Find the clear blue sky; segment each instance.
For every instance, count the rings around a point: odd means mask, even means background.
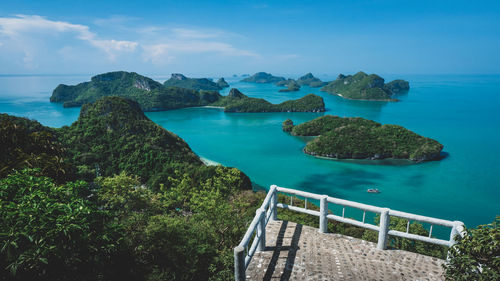
[[[500,1],[345,1],[178,1],[93,1],[29,1],[18,0],[0,2],[0,74],[30,73],[51,74],[92,74],[115,70],[127,70],[152,75],[179,72],[195,76],[212,76],[248,73],[264,71],[291,76],[308,72],[333,75],[359,71],[386,74],[483,74],[500,74]]]

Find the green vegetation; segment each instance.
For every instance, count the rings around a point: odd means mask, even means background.
[[[224,88],[229,87],[229,85],[225,80],[224,78],[220,78],[216,83],[220,88]]]
[[[303,76],[297,79],[297,81],[296,81],[300,86],[307,85],[311,87],[321,87],[327,84],[326,82],[323,82],[319,79],[315,77],[314,77],[312,73],[308,73]]]
[[[450,261],[445,266],[447,280],[500,280],[500,216],[497,216],[491,224],[478,226],[476,229],[467,229],[467,235],[463,238],[457,236],[458,243],[451,248],[449,252]]]
[[[397,101],[391,97],[394,94],[409,90],[409,82],[401,80],[396,80],[387,84],[384,84],[384,79],[374,73],[369,75],[363,72],[359,72],[354,75],[347,75],[347,76],[340,74],[337,79],[329,83],[325,86],[321,88],[321,91],[330,92],[328,93],[337,94],[348,99],[372,100],[391,101]]]
[[[183,171],[191,169],[198,170],[202,163],[185,142],[174,134],[160,127],[146,117],[136,102],[118,97],[108,97],[91,104],[82,106],[79,119],[69,127],[60,128],[61,139],[70,150],[73,162],[77,170],[79,177],[91,180],[97,173],[103,176],[111,176],[122,171],[139,176],[148,185],[157,187],[161,183],[167,184],[167,179],[177,170]]]
[[[310,95],[298,100],[287,101],[278,105],[274,105],[263,99],[251,98],[244,95],[245,99],[231,97],[231,93],[228,97],[221,96],[218,92],[212,91],[196,90],[178,87],[176,86],[200,88],[200,83],[214,84],[219,88],[214,82],[207,79],[195,79],[187,78],[180,74],[173,74],[171,79],[166,81],[164,85],[177,85],[175,86],[165,86],[153,80],[135,73],[130,73],[121,71],[103,74],[92,77],[91,82],[81,83],[75,86],[60,85],[55,89],[51,98],[51,102],[63,102],[65,107],[78,106],[93,102],[103,97],[120,96],[138,102],[141,110],[146,111],[156,111],[199,106],[220,106],[225,107],[225,112],[312,112],[324,111],[324,104],[321,97]],[[223,79],[217,82],[222,84],[226,83]]]
[[[447,253],[447,247],[432,244],[399,237],[389,236],[388,245],[388,249],[396,249],[408,251],[444,259]],[[337,233],[377,243],[378,239],[378,232],[366,229],[348,224],[335,221],[329,220],[327,225],[329,233]],[[285,209],[278,209],[278,219],[290,221],[318,228],[319,224],[318,217],[306,214],[299,213]],[[389,229],[406,232],[407,220],[396,217],[391,217],[390,222]],[[425,236],[429,236],[428,230],[424,228],[422,224],[415,222],[410,223],[409,233]],[[283,194],[279,194],[278,201],[286,204],[290,204],[290,198]],[[293,202],[293,206],[304,207],[304,200],[294,197]],[[307,202],[307,209],[319,211],[319,207],[309,202]],[[373,223],[378,226],[380,221],[379,216],[375,216]]]
[[[287,79],[289,80],[285,80],[286,82],[287,83],[282,84],[288,88],[285,89],[280,89],[279,92],[287,92],[298,91],[300,90],[300,86],[296,81],[292,79]]]
[[[204,166],[183,140],[156,125],[144,116],[137,102],[115,97],[108,97],[82,107],[79,119],[71,126],[58,129],[47,128],[34,121],[2,114],[0,132],[3,150],[14,151],[0,167],[4,173],[0,176],[0,272],[1,280],[227,280],[232,278],[233,247],[238,244],[264,195],[252,192],[250,180],[238,169],[219,166]],[[62,156],[62,162],[69,166],[64,173],[51,173],[52,162],[23,161],[25,157],[52,156]],[[44,132],[50,132],[50,142],[31,142]],[[21,170],[34,166],[38,169]]]
[[[223,83],[227,84],[222,78],[216,83],[206,78],[188,78],[181,74],[176,73],[172,74],[170,79],[166,80],[163,85],[167,87],[177,87],[195,90],[218,91],[223,88]]]
[[[385,84],[384,87],[386,89],[392,93],[395,94],[405,93],[405,92],[409,91],[409,82],[407,81],[398,79]]]
[[[252,192],[250,180],[239,169],[220,166],[204,166],[183,140],[156,125],[143,114],[138,103],[118,97],[107,97],[82,107],[79,119],[71,126],[58,129],[48,128],[35,121],[4,114],[0,115],[0,152],[2,156],[0,165],[0,275],[2,280],[209,280],[233,280],[233,247],[239,243],[265,194]],[[451,260],[447,268],[447,277],[451,280],[498,280],[499,256],[498,218],[493,224],[473,230],[450,253]],[[446,248],[391,236],[390,245],[393,247],[444,258]],[[375,232],[340,223],[329,222],[328,231],[375,241],[377,237]],[[279,209],[279,218],[317,227],[318,218]],[[324,120],[313,126],[301,128],[310,134],[324,132],[324,128],[333,128],[332,123]],[[405,231],[406,221],[391,217],[390,229]],[[417,223],[410,223],[410,233],[428,235],[427,230]],[[232,91],[228,97],[235,99],[248,99],[240,91]],[[368,126],[375,122],[359,118],[354,121],[357,125]],[[296,131],[290,119],[283,124]],[[294,205],[303,206],[304,202],[296,198]],[[309,202],[309,209],[318,209]],[[279,195],[279,201],[283,202],[285,196]]]
[[[282,128],[289,130],[292,125],[291,135],[308,136],[319,136],[308,143],[304,149],[305,153],[318,156],[341,159],[383,159],[387,158],[400,159],[407,159],[415,161],[425,161],[439,158],[443,145],[432,139],[421,136],[400,126],[394,125],[382,125],[376,122],[358,117],[354,118],[343,118],[336,116],[326,115],[296,126],[290,121]]]
[[[291,132],[294,126],[293,123],[294,122],[290,119],[285,120],[282,124],[282,130],[285,132]]]
[[[67,150],[60,142],[56,135],[56,130],[51,128],[46,127],[35,121],[32,121],[25,118],[16,117],[5,114],[0,114],[0,177],[3,177],[10,173],[14,170],[26,167],[35,168],[40,168],[42,174],[53,178],[60,182],[71,178],[72,171],[72,167],[67,160]]]
[[[263,99],[248,97],[233,87],[227,97],[225,97],[218,102],[212,105],[221,106],[225,108],[225,112],[322,112],[325,110],[324,106],[324,102],[322,98],[313,94],[306,95],[300,99],[287,101],[277,104],[272,104]]]
[[[242,80],[240,81],[244,82],[261,83],[276,83],[286,79],[282,77],[280,77],[274,76],[268,73],[262,72],[258,72],[253,75]]]
[[[143,111],[154,111],[206,105],[218,100],[220,96],[218,92],[200,91],[176,87],[166,87],[159,83],[151,79],[132,72],[117,71],[103,74],[92,77],[90,82],[81,83],[75,86],[59,85],[53,92],[49,101],[63,103],[65,107],[69,107],[80,106],[86,103],[95,102],[97,99],[108,96],[121,96],[138,102]]]

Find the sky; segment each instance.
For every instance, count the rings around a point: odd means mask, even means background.
[[[336,1],[216,1],[173,1],[165,0],[119,1],[87,0],[57,1],[53,0],[35,1],[0,1],[0,74],[95,74],[117,70],[133,71],[146,75],[168,75],[179,72],[196,77],[250,74],[260,71],[292,76],[312,72],[319,75],[350,74],[361,70],[369,73],[390,74],[500,74],[500,1],[425,0],[415,1]]]

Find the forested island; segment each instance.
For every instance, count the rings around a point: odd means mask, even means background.
[[[229,280],[232,276],[233,248],[242,237],[263,195],[252,192],[250,179],[238,169],[219,166],[205,166],[181,138],[155,124],[145,116],[137,102],[117,97],[107,97],[90,104],[83,105],[77,122],[60,129],[46,127],[35,121],[0,113],[0,196],[1,230],[9,231],[0,236],[3,249],[0,253],[0,275],[8,280]]]
[[[224,107],[226,112],[314,112],[325,111],[323,100],[320,96],[307,96],[301,99],[288,101],[278,105],[274,105],[265,100],[247,97],[247,96],[235,98],[235,95],[223,96],[216,91],[196,90],[191,88],[201,87],[200,82],[204,85],[224,85],[225,80],[220,80],[216,83],[207,79],[191,79],[179,74],[173,74],[171,79],[167,80],[164,85],[151,79],[133,72],[118,71],[102,74],[92,77],[90,82],[85,82],[74,86],[60,85],[53,91],[50,101],[62,103],[66,107],[80,106],[87,103],[93,102],[102,97],[111,96],[121,96],[138,102],[143,111],[158,111],[189,107],[208,106],[217,106]],[[177,86],[166,86],[174,83]]]
[[[319,156],[340,159],[369,159],[374,160],[391,158],[392,159],[406,159],[419,162],[440,159],[440,153],[443,148],[443,145],[432,139],[421,136],[403,127],[396,125],[383,125],[377,122],[357,117],[355,118],[344,118],[330,115],[326,115],[304,123],[294,126],[293,121],[289,119],[284,121],[282,128],[285,131],[297,136],[319,136],[306,144],[304,151],[306,153],[315,156]]]
[[[181,138],[155,124],[145,116],[138,102],[118,97],[105,97],[82,106],[78,120],[71,125],[58,129],[46,127],[35,121],[0,113],[0,228],[0,274],[2,280],[39,280],[44,281],[83,280],[135,280],[144,281],[167,280],[198,280],[203,281],[234,280],[233,249],[241,240],[266,194],[252,192],[250,179],[238,169],[221,166],[205,166]],[[446,273],[451,279],[472,273],[473,279],[495,280],[498,257],[493,255],[498,249],[498,228],[500,217],[493,224],[468,230],[470,234],[451,249]],[[377,127],[376,122],[354,117],[344,123],[331,115],[296,126],[288,119],[283,128],[297,135],[322,135],[351,126],[350,121],[362,127]],[[448,250],[444,247],[398,237],[391,237],[390,243],[394,248],[445,258]],[[379,238],[375,231],[337,222],[327,224],[328,232],[344,234],[374,242]],[[280,208],[278,219],[318,227],[317,218]],[[405,219],[391,218],[391,229],[405,231],[409,224]],[[409,226],[411,233],[427,236],[431,233],[420,224],[412,222]],[[233,90],[230,98],[246,99],[240,91]],[[483,271],[478,274],[476,261],[481,258]],[[294,199],[296,206],[304,206],[304,200]],[[319,211],[319,207],[309,202],[309,208]],[[278,199],[281,203],[288,199],[281,194]]]
[[[90,82],[85,82],[72,86],[62,84],[56,87],[50,99],[51,102],[63,103],[64,107],[71,107],[80,106],[86,103],[93,102],[102,97],[111,96],[120,96],[137,101],[141,107],[143,111],[156,111],[198,106],[204,106],[217,101],[220,97],[219,93],[215,91],[200,91],[178,87],[167,87],[158,82],[134,72],[117,71],[102,74],[92,77]]]
[[[325,107],[323,98],[313,94],[309,94],[299,99],[286,101],[279,104],[273,104],[263,99],[257,98],[252,98],[245,95],[233,87],[228,95],[217,102],[213,103],[214,106],[219,106],[224,107],[224,112],[325,112]]]
[[[321,87],[327,84],[327,83],[322,81],[314,76],[313,75],[312,73],[308,73],[298,78],[296,82],[301,86],[306,85],[312,87]]]
[[[279,82],[275,84],[279,86],[283,86],[288,87],[284,89],[280,89],[279,92],[289,92],[298,91],[300,90],[300,86],[295,80],[291,79],[287,79]]]
[[[359,72],[354,75],[346,75],[341,74],[333,81],[321,88],[321,90],[329,93],[336,94],[347,99],[383,101],[398,101],[392,96],[409,91],[409,82],[402,80],[395,80],[384,85],[385,80],[376,74],[371,74],[369,75],[363,72]]]
[[[169,87],[171,86],[195,90],[216,91],[222,90],[224,88],[229,86],[226,81],[222,78],[219,79],[218,82],[213,82],[212,80],[205,78],[189,78],[184,75],[177,73],[172,74],[170,79],[166,80],[163,84],[164,86]]]
[[[264,72],[259,72],[240,81],[243,82],[262,83],[276,83],[287,79],[283,78],[285,77],[280,77],[274,76],[271,74]]]

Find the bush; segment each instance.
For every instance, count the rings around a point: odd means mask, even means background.
[[[24,170],[9,175],[0,181],[0,275],[13,280],[84,280],[97,279],[97,272],[101,264],[102,253],[114,251],[113,237],[106,235],[105,227],[103,223],[106,214],[85,198],[88,193],[88,185],[84,182],[72,182],[60,186],[55,184],[52,179],[39,175],[40,170]]]
[[[466,230],[467,234],[462,240],[458,235],[459,242],[449,250],[449,262],[444,265],[446,272],[446,280],[500,280],[500,216],[497,216],[494,221],[490,224],[478,226],[478,228]]]

